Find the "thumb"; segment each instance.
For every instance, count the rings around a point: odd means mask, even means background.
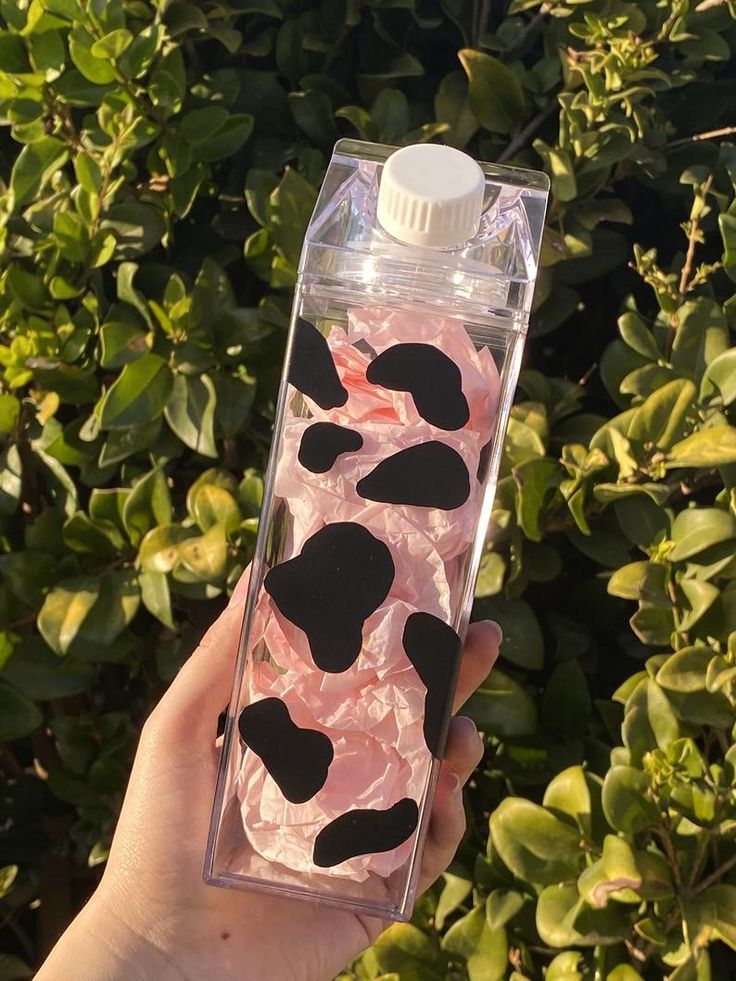
[[[239,580],[226,608],[210,627],[195,650],[179,672],[147,722],[146,728],[155,732],[155,742],[159,751],[191,759],[202,754],[212,752],[218,715],[229,700],[241,634],[245,604],[250,578],[250,565]]]

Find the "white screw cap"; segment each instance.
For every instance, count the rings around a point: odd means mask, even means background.
[[[457,247],[477,233],[482,212],[485,178],[479,164],[468,155],[452,147],[436,144],[416,144],[404,147],[391,154],[384,165],[378,194],[377,217],[380,224],[390,235],[409,245],[436,247]]]

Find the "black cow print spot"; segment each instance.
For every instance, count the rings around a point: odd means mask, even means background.
[[[486,476],[491,453],[493,440],[491,438],[481,449],[479,455],[477,474],[478,481],[483,482]]]
[[[323,527],[306,541],[299,555],[272,568],[264,578],[264,587],[284,616],[306,633],[315,666],[328,673],[340,673],[351,667],[358,657],[362,646],[362,630],[364,622],[383,602],[394,580],[395,567],[388,547],[361,525],[351,522],[337,522]]]
[[[462,375],[456,363],[436,347],[422,343],[401,343],[388,348],[372,361],[367,370],[366,377],[369,382],[392,390],[409,392],[412,396],[417,410],[424,420],[436,427],[449,431],[460,430],[469,420],[468,404],[462,389]]]
[[[298,318],[295,328],[288,373],[289,382],[302,393],[312,399],[323,409],[328,409],[343,406],[348,398],[348,392],[341,383],[326,339],[318,329],[303,318]]]
[[[417,611],[408,617],[402,639],[404,650],[426,688],[424,720],[424,733],[426,744],[434,756],[439,758],[443,755],[450,715],[450,711],[460,660],[461,639],[449,625],[431,614]]]
[[[436,441],[429,441],[402,450],[380,462],[371,472],[357,483],[356,488],[358,494],[369,500],[398,505],[405,505],[452,510],[462,505],[469,498],[470,482],[467,467],[458,453],[446,444]]]
[[[310,800],[324,785],[334,754],[332,742],[325,734],[316,730],[301,728],[292,721],[287,706],[279,698],[271,697],[256,702],[244,708],[240,714],[238,725],[242,741],[259,757],[287,800],[299,804]]]
[[[358,451],[363,446],[363,439],[359,432],[328,422],[318,422],[308,427],[303,433],[298,453],[298,459],[302,466],[314,473],[326,473],[333,467],[340,454]]]
[[[405,842],[416,829],[418,821],[418,807],[414,800],[405,797],[387,810],[357,809],[349,811],[334,820],[319,832],[315,841],[313,856],[314,864],[323,868],[332,867],[356,856],[390,851]]]

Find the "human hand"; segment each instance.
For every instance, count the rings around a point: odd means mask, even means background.
[[[37,976],[37,981],[95,981],[119,979],[242,979],[264,981],[328,981],[377,937],[387,924],[379,920],[296,900],[211,887],[202,882],[201,871],[220,754],[214,745],[215,722],[230,693],[248,580],[247,573],[236,587],[227,610],[214,623],[145,724],[104,876],[94,896],[60,941]],[[453,718],[436,792],[421,870],[420,889],[426,889],[451,862],[466,827],[461,788],[482,758],[483,744],[471,719]],[[454,705],[456,711],[487,676],[497,656],[501,635],[495,623],[472,624],[465,644]]]

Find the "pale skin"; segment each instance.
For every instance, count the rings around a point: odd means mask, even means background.
[[[204,885],[201,874],[219,753],[212,738],[217,717],[229,697],[247,584],[243,576],[228,607],[210,629],[145,724],[105,873],[95,893],[61,938],[36,976],[37,981],[154,981],[215,979],[249,981],[329,981],[381,933],[386,922],[304,902]],[[462,787],[482,758],[483,744],[471,720],[457,715],[452,721],[434,803],[421,872],[420,890],[434,882],[451,861],[465,829]],[[455,712],[488,674],[498,654],[501,632],[491,621],[471,625],[465,645],[454,707]]]

